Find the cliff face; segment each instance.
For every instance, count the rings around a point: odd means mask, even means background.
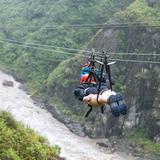
[[[88,119],[85,119],[83,124],[84,130],[89,136],[94,137],[106,137],[114,135],[119,135],[124,134],[132,129],[136,127],[141,128],[139,127],[145,128],[151,138],[157,140],[159,136],[160,130],[160,116],[159,112],[160,108],[160,69],[159,64],[138,63],[124,62],[120,62],[116,61],[118,62],[112,67],[112,74],[115,80],[114,90],[123,93],[125,99],[128,105],[129,109],[129,113],[127,117],[122,117],[118,119],[112,117],[107,108],[105,109],[105,113],[101,115],[100,110],[94,110]],[[104,29],[99,31],[92,40],[88,46],[88,49],[94,48],[98,51],[102,51],[104,49],[109,52],[115,52],[122,53],[120,52],[131,53],[148,53],[159,54],[160,50],[160,30],[155,28],[137,27],[139,28],[134,28]],[[65,72],[65,77],[73,77],[74,81],[70,82],[66,85],[62,85],[59,82],[56,86],[51,80],[50,84],[54,84],[53,86],[53,90],[58,89],[65,90],[66,94],[61,95],[65,92],[55,92],[57,97],[63,97],[63,101],[66,105],[64,106],[71,106],[67,108],[72,110],[79,116],[83,117],[85,111],[88,107],[84,107],[84,104],[77,102],[77,100],[73,98],[70,91],[79,83],[79,74],[81,66],[82,65],[79,59],[84,59],[81,57],[75,57],[72,61],[68,61],[64,66],[58,68]],[[129,20],[136,16],[138,16],[134,18],[140,18],[139,21],[145,19],[144,22],[149,20],[155,18],[156,14],[155,10],[152,7],[154,3],[158,3],[158,1],[153,2],[149,1],[147,2],[137,1],[130,6],[125,12],[119,13],[115,20],[121,21],[128,18]],[[112,54],[111,58],[115,58],[130,59],[144,61],[160,61],[160,56],[149,56],[117,55]],[[64,71],[69,67],[77,71],[77,72],[72,73]],[[144,15],[148,14],[147,19]],[[76,64],[77,68],[72,65]],[[149,13],[151,13],[151,17],[150,18]],[[144,10],[141,10],[143,6]],[[138,10],[143,12],[136,11]],[[158,19],[156,22],[158,23]]]
[[[117,62],[113,69],[113,74],[116,83],[120,83],[119,80],[123,83],[121,88],[126,88],[122,89],[125,99],[129,107],[129,112],[128,117],[125,121],[123,128],[124,132],[134,127],[145,127],[148,131],[149,135],[153,138],[154,136],[158,136],[160,127],[159,125],[160,95],[159,89],[160,85],[160,80],[159,82],[160,74],[160,70],[159,65],[141,63]],[[140,50],[144,53],[150,53],[159,54],[160,50],[160,34],[159,30],[139,32],[139,30],[131,30],[123,31],[123,35],[121,30],[118,34],[115,30],[105,30],[100,33],[98,38],[93,42],[93,46],[97,49],[97,47],[100,51],[103,47],[108,51],[114,52],[120,49],[122,42],[121,43],[122,38],[124,44],[125,42],[126,48],[124,52],[130,52],[128,53],[134,52]],[[128,56],[121,58],[128,59],[142,60],[155,61],[159,61],[159,57],[157,56],[154,57],[148,56],[144,59],[144,57],[140,58],[139,56]],[[120,89],[119,85],[115,84],[114,90]],[[121,35],[121,40],[116,38]],[[112,57],[116,57],[113,54]]]
[[[125,62],[121,63],[117,62],[112,69],[113,77],[115,77],[115,83],[114,90],[123,92],[124,96],[129,108],[129,112],[128,117],[117,119],[112,117],[107,108],[106,109],[105,114],[101,114],[99,110],[95,110],[86,121],[84,125],[84,129],[87,134],[93,137],[104,137],[112,135],[121,135],[124,131],[124,133],[134,127],[145,127],[152,138],[158,136],[160,127],[159,124],[160,96],[160,83],[159,81],[160,69],[158,65],[141,63],[133,63]],[[159,46],[160,36],[158,31],[146,32],[139,35],[139,31],[126,31],[123,36],[126,46],[132,46],[126,48],[127,52],[132,52],[138,48],[143,44],[143,51],[150,54],[153,50],[155,54],[158,54],[160,49]],[[70,91],[74,89],[79,82],[79,73],[81,65],[76,63],[78,71],[71,75],[64,71],[64,79],[69,76],[74,77],[74,82],[68,82],[71,84],[62,87],[59,83],[52,88],[56,87],[60,92],[56,92],[58,97],[63,97],[64,102],[68,105],[65,106],[72,106],[72,109],[76,112],[82,109],[83,111],[81,114],[82,117],[85,109],[87,111],[87,107],[85,108],[83,104],[79,104]],[[117,37],[121,35],[121,33],[113,30],[104,30],[99,33],[92,42],[90,45],[100,51],[102,48],[108,51],[113,52],[119,50],[120,43],[123,43]],[[70,62],[61,68],[65,71],[65,67],[75,69],[74,64],[74,61],[77,61],[75,57],[75,60]],[[158,60],[158,56],[151,58],[147,56],[147,60]],[[130,43],[137,42],[138,37],[144,37],[136,44],[134,43],[134,46]],[[122,57],[126,59],[131,59],[131,57]],[[65,92],[61,92],[60,90],[65,90]]]

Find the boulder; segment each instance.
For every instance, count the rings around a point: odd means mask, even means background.
[[[9,80],[4,80],[2,83],[3,86],[12,87],[14,86],[14,82]]]

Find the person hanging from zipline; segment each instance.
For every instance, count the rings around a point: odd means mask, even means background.
[[[94,70],[94,69],[93,65],[89,62],[87,62],[83,67],[80,74],[80,84],[78,86],[74,91],[75,96],[80,100],[82,101],[84,96],[86,96],[90,94],[97,94],[98,92],[98,83],[99,79],[97,73],[98,75],[98,71]],[[101,84],[100,91],[101,91],[109,87],[106,82],[105,78],[103,77],[102,81],[101,79]]]
[[[119,114],[126,115],[127,113],[127,106],[124,100],[122,95],[113,91],[112,90],[113,81],[111,78],[109,64],[108,66],[106,65],[107,72],[109,72],[108,77],[109,75],[109,81],[107,81],[103,75],[103,69],[104,65],[101,65],[101,70],[97,70],[95,67],[93,61],[89,62],[82,68],[81,73],[80,84],[74,91],[74,95],[80,100],[86,103],[90,108],[86,115],[86,118],[91,111],[92,111],[92,107],[101,107],[102,113],[104,112],[103,110],[104,106],[108,105],[110,106],[110,110],[113,115],[113,116],[118,117],[121,115]]]

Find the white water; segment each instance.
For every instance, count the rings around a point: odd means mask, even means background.
[[[16,82],[12,77],[0,71],[0,109],[8,111],[18,120],[23,122],[23,123],[41,134],[47,138],[51,145],[58,144],[61,148],[61,156],[64,157],[68,160],[133,160],[134,158],[125,155],[121,156],[115,153],[113,154],[109,153],[106,149],[104,149],[97,146],[95,141],[86,137],[87,138],[80,137],[73,134],[66,128],[64,124],[61,123],[54,118],[52,116],[49,112],[35,105],[30,97],[25,92],[20,89],[19,90],[20,83]],[[14,82],[14,87],[6,87],[2,85],[3,80],[10,80]]]

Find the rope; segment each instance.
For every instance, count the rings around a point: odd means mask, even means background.
[[[18,44],[16,43],[18,42],[14,43],[10,41],[6,41],[2,40],[1,42],[0,40],[0,43],[13,43],[11,44],[23,47],[31,48],[41,50],[53,52],[53,51],[58,53],[62,53],[70,55],[75,55],[73,56],[78,55],[79,55],[83,57],[90,58],[90,56],[84,56],[86,55],[72,53],[60,51],[49,49],[44,48],[40,47],[28,46],[30,45],[22,44]],[[160,62],[154,61],[145,61],[139,60],[125,59],[115,59],[111,58],[107,60],[122,62],[126,62],[137,63],[143,63],[156,64],[160,64]]]
[[[160,64],[160,62],[154,61],[148,61],[136,60],[122,59],[107,59],[109,60],[121,62],[126,62],[139,63],[145,63],[156,64]]]
[[[67,52],[60,51],[49,49],[37,47],[31,46],[24,44],[20,44],[12,43],[14,45],[28,48],[33,48],[34,49],[47,51],[51,52],[55,51],[54,52],[67,54],[70,55],[78,55],[76,54],[75,54]],[[9,43],[11,42],[8,42],[0,41],[0,43]]]
[[[23,42],[19,40],[5,39],[0,39],[3,41],[18,43],[29,45],[33,45],[38,46],[52,48],[65,50],[72,51],[81,52],[90,53],[88,54],[92,53],[91,51],[79,49],[71,48],[61,47],[53,45],[48,45],[44,44],[44,45],[36,43],[30,42]],[[108,55],[124,55],[139,56],[160,56],[160,54],[146,53],[121,53],[107,52]],[[101,54],[103,53],[101,52],[96,52],[94,53],[97,54],[98,57],[100,53]]]
[[[121,23],[109,24],[103,23],[101,24],[75,24],[69,25],[71,24],[65,25],[55,25],[43,27],[44,30],[45,29],[57,29],[57,27],[60,27],[62,30],[63,26],[65,28],[145,28],[143,27],[150,28],[160,28],[160,25],[148,25],[144,23],[138,23],[140,24],[133,23],[129,24],[125,23]],[[21,29],[19,28],[26,29],[33,28],[37,29],[42,28],[42,26],[17,26],[13,27],[7,26],[0,26],[0,29]],[[160,22],[156,22],[159,23],[160,23]]]

